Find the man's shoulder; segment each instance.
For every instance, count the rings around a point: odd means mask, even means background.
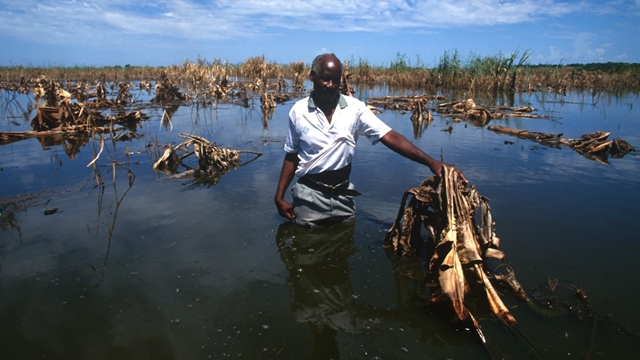
[[[342,97],[349,103],[362,103],[362,101],[357,98],[353,97],[354,96],[346,95],[342,94]]]
[[[302,116],[306,116],[305,114],[309,112],[308,102],[309,98],[309,96],[307,96],[307,97],[296,100],[289,110],[289,115],[290,119],[294,119],[299,117]]]
[[[306,97],[299,99],[293,104],[292,109],[307,108],[309,107],[309,96],[306,96]]]
[[[309,101],[310,97],[309,95],[306,96],[297,100],[294,105],[304,104],[302,105],[307,106],[308,106]]]
[[[367,105],[362,101],[355,97],[346,95],[342,95],[342,97],[346,102],[348,107],[349,106],[355,108],[361,109]]]

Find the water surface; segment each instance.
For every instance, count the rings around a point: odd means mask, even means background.
[[[444,312],[423,306],[424,285],[406,276],[416,259],[401,260],[381,247],[384,235],[395,218],[403,192],[431,175],[428,170],[362,138],[357,147],[352,180],[363,195],[357,198],[357,222],[352,226],[308,230],[292,227],[278,215],[272,200],[284,154],[282,149],[291,101],[280,105],[265,123],[257,101],[247,108],[224,104],[214,107],[179,107],[169,126],[161,123],[162,110],[145,110],[151,117],[138,131],[143,140],[109,143],[97,162],[104,186],[97,186],[95,172],[88,166],[98,151],[100,142],[94,139],[70,160],[61,145],[44,145],[34,138],[0,147],[0,197],[23,196],[31,199],[3,208],[0,238],[0,336],[3,358],[110,359],[114,358],[199,359],[231,357],[301,359],[317,357],[408,359],[571,358],[630,358],[639,350],[640,314],[636,307],[640,299],[638,217],[640,160],[635,153],[602,165],[567,148],[551,148],[438,116],[420,136],[415,136],[408,114],[385,111],[379,117],[427,152],[459,167],[481,194],[489,198],[502,248],[522,285],[532,293],[550,279],[558,279],[557,312],[522,302],[505,292],[502,297],[519,323],[514,330],[506,328],[491,315],[479,296],[468,295],[468,304],[483,327],[488,343],[484,346],[474,333],[453,326]],[[640,147],[640,120],[637,95],[594,98],[588,95],[536,93],[516,97],[514,106],[531,105],[551,119],[496,119],[490,124],[577,137],[600,129]],[[154,144],[178,144],[178,133],[196,134],[225,147],[263,152],[260,158],[223,176],[215,186],[195,186],[188,180],[171,180],[150,168],[159,154]],[[581,317],[566,306],[585,306],[575,298],[575,289],[582,289],[590,300]],[[4,119],[1,131],[25,129],[23,118]],[[385,90],[363,90],[358,94],[377,95]],[[44,210],[58,208],[53,215],[44,215]]]

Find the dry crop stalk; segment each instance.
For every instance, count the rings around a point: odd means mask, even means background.
[[[573,139],[565,138],[560,134],[547,134],[539,132],[534,132],[497,126],[489,126],[487,129],[498,133],[511,135],[526,139],[532,140],[547,146],[551,146],[564,145],[569,147],[588,158],[607,164],[606,159],[607,154],[613,157],[622,157],[626,154],[637,151],[629,143],[619,138],[612,140],[606,140],[611,132],[606,132],[596,131],[595,133],[582,135],[580,139]]]
[[[176,177],[193,176],[210,179],[215,183],[224,175],[229,171],[240,166],[240,157],[239,153],[250,153],[261,157],[262,153],[246,150],[235,150],[219,147],[205,139],[196,135],[182,134],[178,134],[179,137],[188,139],[174,147],[168,145],[164,152],[156,161],[153,166],[153,170],[168,172]],[[186,158],[194,153],[198,159],[198,164],[195,168],[176,174],[178,166]],[[177,150],[186,151],[182,156],[177,154]],[[194,151],[189,151],[190,145]]]

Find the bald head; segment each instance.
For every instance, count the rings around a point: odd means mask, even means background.
[[[333,54],[322,54],[315,58],[312,64],[312,68],[310,72],[310,79],[313,83],[313,88],[312,95],[314,100],[318,106],[324,106],[331,107],[335,105],[339,98],[339,90],[343,73],[342,65],[337,57]]]
[[[342,75],[342,65],[340,61],[335,54],[331,53],[326,53],[317,56],[312,62],[311,71],[311,76],[321,73],[323,68],[331,68],[338,67],[341,77]]]

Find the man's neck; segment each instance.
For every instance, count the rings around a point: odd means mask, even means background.
[[[335,98],[329,101],[322,101],[316,97],[312,94],[316,107],[318,108],[323,112],[329,123],[331,123],[333,113],[338,105],[339,97],[340,99],[340,94],[338,93]]]

